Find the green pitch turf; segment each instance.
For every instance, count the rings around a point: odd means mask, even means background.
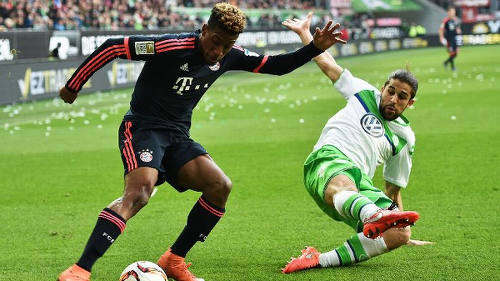
[[[341,280],[497,280],[500,269],[499,235],[500,225],[498,204],[500,199],[499,171],[500,103],[500,46],[463,47],[457,59],[457,72],[443,70],[442,62],[446,56],[444,48],[436,48],[370,55],[338,60],[341,65],[380,88],[391,71],[408,63],[420,81],[416,104],[405,114],[411,121],[417,138],[414,166],[409,186],[403,193],[404,209],[420,211],[421,219],[412,229],[413,238],[432,241],[434,245],[419,247],[404,247],[354,266],[307,271],[289,275],[280,274],[280,268],[305,245],[314,245],[321,251],[328,251],[344,242],[353,232],[347,226],[331,220],[318,209],[302,185],[302,164],[315,143],[327,119],[346,104],[313,62],[283,77],[240,73],[223,76],[209,91],[195,110],[191,137],[203,144],[234,184],[227,207],[227,212],[205,243],[197,243],[186,259],[193,262],[192,271],[208,281]],[[0,107],[0,215],[0,280],[55,280],[59,273],[78,259],[100,210],[121,194],[123,170],[117,144],[117,133],[121,118],[128,108],[130,90],[81,96],[73,106],[54,100]],[[155,261],[173,242],[185,224],[186,216],[199,195],[194,192],[178,193],[167,185],[163,185],[145,208],[128,223],[126,231],[94,267],[94,281],[117,280],[123,268],[137,260]],[[375,177],[376,184],[382,187],[383,181],[379,170]]]

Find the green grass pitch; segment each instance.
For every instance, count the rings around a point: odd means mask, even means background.
[[[327,119],[346,103],[315,65],[310,63],[291,74],[280,77],[242,73],[226,75],[217,81],[201,101],[194,113],[192,137],[203,145],[232,180],[234,186],[227,205],[227,213],[204,243],[197,243],[186,259],[193,262],[192,271],[208,281],[398,280],[498,280],[500,255],[498,239],[500,187],[499,183],[500,93],[500,46],[461,47],[456,73],[444,70],[442,62],[446,57],[444,48],[410,50],[340,59],[338,63],[379,88],[391,71],[408,63],[420,82],[416,104],[405,113],[412,123],[417,139],[413,170],[409,186],[403,193],[404,209],[420,211],[421,219],[412,230],[414,239],[434,241],[434,245],[419,247],[404,247],[354,266],[307,271],[289,275],[280,274],[280,270],[291,256],[296,256],[305,245],[314,245],[321,251],[328,251],[344,242],[353,232],[345,225],[331,220],[319,210],[304,188],[302,181],[302,164],[315,143]],[[117,145],[118,125],[127,109],[131,90],[81,96],[73,106],[54,100],[0,107],[0,188],[1,192],[0,263],[0,280],[55,280],[59,273],[78,259],[101,209],[121,194],[123,185],[121,160]],[[126,231],[95,266],[93,272],[94,281],[117,280],[124,267],[137,260],[155,261],[173,242],[184,226],[187,214],[200,194],[194,192],[178,193],[168,185],[163,185],[145,208],[129,222]],[[375,175],[375,183],[382,187],[381,171]]]

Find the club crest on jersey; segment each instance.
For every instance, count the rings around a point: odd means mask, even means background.
[[[382,123],[378,117],[372,113],[367,113],[360,119],[361,126],[365,132],[374,137],[380,137],[384,135],[384,128]]]
[[[148,55],[153,54],[155,53],[154,46],[154,41],[138,41],[140,42],[135,42],[135,51],[137,55]]]
[[[153,151],[148,149],[144,149],[140,151],[140,157],[141,161],[147,163],[152,161],[153,159]]]
[[[216,71],[220,69],[220,64],[218,61],[216,64],[212,65],[209,66],[209,69],[213,71]]]

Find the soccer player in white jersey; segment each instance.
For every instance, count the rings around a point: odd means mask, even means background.
[[[313,247],[307,247],[298,258],[294,258],[283,268],[283,273],[289,273],[310,268],[344,266],[363,261],[406,244],[423,245],[431,242],[410,240],[410,226],[419,218],[418,213],[404,211],[400,190],[407,185],[412,164],[411,156],[415,146],[415,137],[407,119],[401,115],[405,109],[413,104],[418,85],[417,79],[406,70],[398,70],[392,73],[380,91],[365,81],[353,76],[350,71],[339,66],[327,51],[314,58],[322,72],[331,79],[335,87],[347,101],[347,105],[328,120],[314,149],[304,163],[304,181],[306,188],[322,211],[335,220],[342,221],[352,227],[357,232],[342,245],[329,252],[321,253]],[[298,34],[304,44],[311,41],[310,25],[312,13],[303,20],[289,19],[282,24]],[[385,193],[372,185],[372,180],[376,167],[384,163]]]

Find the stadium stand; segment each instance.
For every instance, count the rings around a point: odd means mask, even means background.
[[[4,104],[50,98],[58,95],[59,87],[84,57],[90,54],[109,37],[137,34],[156,34],[189,31],[198,28],[206,21],[215,0],[0,0],[0,32],[0,52],[0,73],[10,73],[0,77],[0,84],[5,85],[0,98],[0,104]],[[440,0],[351,0],[311,0],[307,1],[287,0],[227,0],[243,8],[248,18],[248,28],[239,38],[238,44],[260,54],[277,54],[296,49],[300,43],[296,35],[281,26],[281,21],[289,17],[304,17],[309,11],[314,10],[313,26],[321,26],[329,19],[340,22],[343,39],[348,40],[348,44],[331,47],[330,52],[338,57],[414,48],[423,48],[441,45],[437,33],[439,27],[447,11],[434,2]],[[482,0],[452,0],[464,1],[459,10],[463,16],[461,45],[499,44],[499,0],[488,1],[489,6],[462,6]],[[142,67],[141,62],[117,61],[103,68],[84,92],[93,92],[132,86]]]
[[[44,0],[8,0],[0,2],[0,31],[19,29],[46,30],[86,30],[90,29],[109,30],[123,30],[127,29],[138,30],[191,30],[199,27],[207,19],[203,17],[218,0],[119,0],[115,1],[107,0],[56,0],[52,1]],[[316,10],[312,25],[319,26],[334,17],[326,8],[327,4],[325,0],[309,0],[305,1],[291,0],[234,0],[229,1],[248,11],[250,15],[247,19],[247,29],[272,29],[281,28],[281,22],[289,17],[297,17],[312,9]],[[358,39],[369,38],[371,26],[374,18],[370,12],[361,12],[345,16],[339,14],[335,16],[335,21],[343,23],[345,38]]]
[[[9,30],[23,28],[31,28],[37,30],[64,30],[87,29],[92,28],[106,30],[131,29],[139,30],[148,29],[191,29],[205,21],[199,16],[176,12],[176,8],[210,8],[215,3],[221,1],[209,0],[146,0],[142,1],[126,0],[113,1],[109,0],[57,0],[53,1],[41,0],[18,0],[0,1],[0,25],[3,30]],[[280,0],[276,1],[266,0],[251,0],[249,1],[230,1],[244,9],[277,10],[283,9],[292,10],[304,10],[325,7],[324,1],[316,1]],[[257,21],[249,21],[250,27],[274,27],[280,24],[283,19],[278,15],[262,12]]]

